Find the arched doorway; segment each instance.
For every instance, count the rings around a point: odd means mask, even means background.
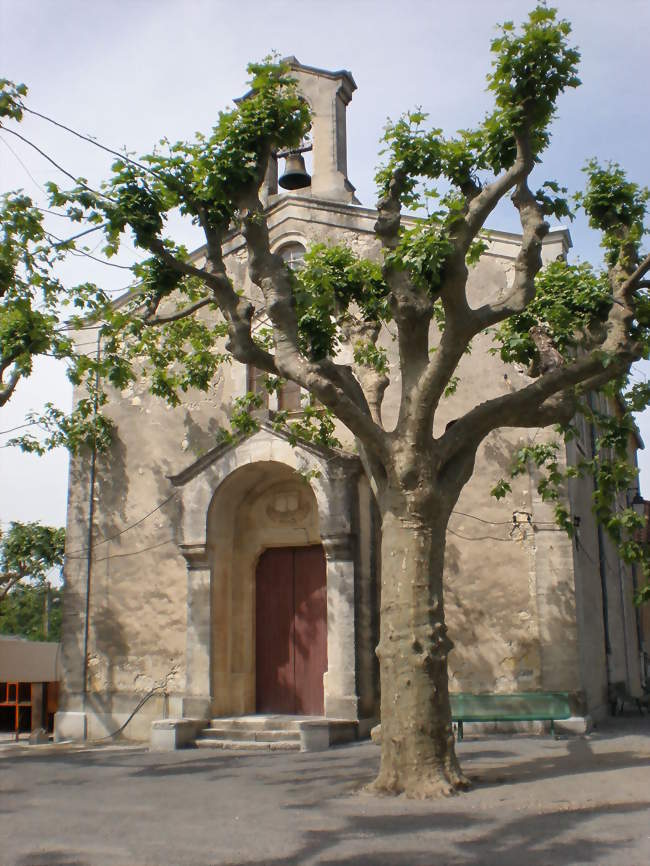
[[[262,553],[256,568],[256,712],[313,715],[323,715],[324,708],[323,676],[327,669],[327,611],[325,555],[321,546],[269,548]]]
[[[212,637],[211,670],[214,715],[272,712],[323,714],[323,676],[327,666],[326,567],[320,535],[318,507],[312,488],[288,465],[272,461],[257,461],[235,470],[217,489],[208,512],[208,547],[212,564]],[[312,653],[311,644],[315,639],[319,648]],[[258,703],[258,680],[262,686]],[[258,640],[263,642],[258,652]]]
[[[361,699],[357,692],[357,679],[364,684],[364,703],[374,709],[373,661],[372,598],[371,522],[367,519],[369,487],[360,484],[358,458],[292,442],[263,423],[260,430],[234,445],[217,447],[171,479],[182,490],[179,546],[187,563],[187,598],[186,689],[180,700],[179,715],[204,718],[252,714],[257,710],[256,603],[256,569],[265,550],[323,547],[325,553],[327,614],[324,625],[327,633],[326,671],[323,675],[324,715],[329,718],[357,720]],[[356,608],[357,598],[367,615],[357,634]],[[361,513],[357,496],[364,492],[364,507]],[[358,667],[358,657],[362,657],[365,668]]]

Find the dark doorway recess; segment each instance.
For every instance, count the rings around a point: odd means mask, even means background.
[[[321,545],[308,547],[268,549],[261,555],[256,573],[256,712],[306,715],[322,715],[324,711],[323,675],[327,668],[327,613],[325,556]]]

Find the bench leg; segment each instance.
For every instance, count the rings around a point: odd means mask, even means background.
[[[458,720],[457,725],[457,737],[458,741],[462,741],[463,739],[463,722]]]
[[[554,720],[551,719],[550,730],[550,735],[553,736],[555,735]]]

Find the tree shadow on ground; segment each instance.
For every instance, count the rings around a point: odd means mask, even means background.
[[[409,815],[348,815],[343,826],[337,830],[307,830],[301,848],[291,856],[231,862],[223,866],[304,866],[311,864],[322,866],[445,866],[536,866],[573,866],[596,863],[615,850],[620,854],[621,862],[630,862],[625,855],[626,840],[611,842],[593,838],[593,833],[585,827],[579,837],[574,834],[583,824],[607,816],[645,814],[650,806],[650,801],[631,804],[555,810],[543,814],[527,815],[505,822],[491,816],[433,810],[427,814]],[[368,852],[350,854],[350,845],[368,839]],[[404,848],[414,834],[432,834],[430,838]],[[378,838],[390,844],[390,850],[374,850]],[[347,850],[338,855],[335,850],[341,843]],[[562,840],[562,834],[574,832],[571,839]],[[450,830],[458,835],[454,841],[449,839]]]
[[[493,768],[489,767],[469,768],[469,774],[476,786],[482,788],[505,784],[520,784],[569,775],[573,776],[617,770],[650,766],[650,758],[631,751],[608,753],[604,752],[595,754],[590,751],[576,755],[578,746],[573,746],[573,752],[569,749],[569,753],[513,763],[509,765],[501,765]],[[576,757],[584,763],[576,764]]]
[[[23,754],[3,761],[3,766],[19,772],[26,764],[35,763],[41,767],[47,762],[62,770],[61,774],[40,780],[39,785],[68,785],[75,786],[96,782],[96,772],[105,769],[111,772],[111,778],[115,777],[113,770],[124,769],[131,778],[156,778],[192,776],[204,774],[210,780],[220,781],[230,777],[233,773],[223,774],[225,769],[233,771],[241,766],[241,756],[219,754],[213,758],[202,758],[190,761],[182,759],[194,753],[187,749],[180,761],[160,761],[156,753],[137,751],[129,752],[129,758],[113,751],[104,752],[100,751],[92,752],[80,750],[52,756],[49,762],[45,756]],[[66,774],[68,770],[76,771],[82,768],[90,771],[86,778],[80,778],[77,771],[69,779]],[[148,761],[145,766],[134,766],[132,758],[142,759],[143,753],[147,756]]]
[[[15,862],[16,866],[93,866],[87,859],[79,859],[78,855],[71,852],[59,851],[41,851],[34,853],[23,855]]]
[[[522,784],[546,779],[641,767],[650,765],[650,758],[635,751],[593,752],[588,741],[580,737],[572,737],[564,743],[567,750],[532,759],[519,759],[516,753],[504,750],[487,749],[472,751],[460,755],[462,765],[476,787],[482,789],[498,786]],[[281,773],[270,767],[258,774],[262,784],[283,786],[289,795],[295,796],[296,802],[288,807],[297,809],[307,806],[317,806],[319,802],[356,793],[373,779],[378,769],[379,749],[369,758],[367,750],[356,756],[352,753],[337,755],[330,753],[328,763],[318,762],[293,763]],[[498,760],[497,766],[483,765],[481,761]],[[504,763],[504,759],[512,758],[511,763]],[[550,741],[549,745],[556,746],[556,741]]]

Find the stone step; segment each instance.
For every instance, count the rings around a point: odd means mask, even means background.
[[[224,726],[206,728],[202,730],[201,736],[219,740],[228,740],[266,742],[281,741],[300,741],[300,732],[297,730],[274,730],[268,729],[254,730]]]
[[[306,716],[298,718],[294,717],[270,716],[258,716],[252,715],[248,716],[227,718],[214,718],[210,720],[210,726],[214,728],[222,728],[252,730],[299,730],[300,724],[304,721],[310,720],[317,717],[310,717]]]
[[[242,751],[299,751],[301,746],[299,741],[289,740],[281,740],[270,742],[266,742],[246,740],[220,739],[204,736],[196,739],[196,746],[200,748],[213,748],[225,750]]]

